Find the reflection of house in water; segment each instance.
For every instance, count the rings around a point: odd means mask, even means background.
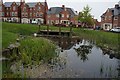
[[[83,40],[79,38],[72,38],[64,37],[60,37],[58,38],[48,38],[51,39],[53,41],[60,47],[64,50],[68,50],[69,49],[75,44],[80,42],[81,41]]]

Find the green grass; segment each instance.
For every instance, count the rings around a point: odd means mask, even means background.
[[[110,47],[115,48],[119,46],[119,42],[120,34],[110,32],[100,31],[93,30],[89,30],[77,29],[79,30],[75,29],[74,30],[76,35],[80,36],[81,37],[93,40],[97,41],[96,42],[96,44],[104,46],[105,45]]]
[[[55,45],[50,41],[46,39],[42,38],[34,38],[30,37],[32,38],[28,38],[20,42],[20,46],[21,45],[19,49],[19,50],[21,54],[21,61],[22,59],[23,63],[28,64],[32,62],[32,61],[39,62],[41,60],[47,61],[51,59],[55,56]]]
[[[99,31],[89,30],[85,30],[78,28],[73,28],[73,30],[74,34],[84,38],[95,40],[97,44],[101,44],[102,45],[105,44],[109,46],[115,47],[118,46],[119,43],[118,40],[119,37],[118,34],[109,32]],[[6,35],[3,34],[7,33],[12,32],[10,33],[15,33],[14,38],[16,38],[15,34],[16,35],[20,34],[28,36],[33,34],[31,33],[37,32],[38,30],[38,25],[26,24],[19,24],[7,23],[3,22],[3,30],[2,28],[3,32],[2,31],[3,35],[3,48],[7,46],[9,44],[7,43],[14,42],[14,39],[9,39],[8,37],[7,41],[5,40],[7,37],[8,36],[9,38],[9,35],[4,36]],[[59,28],[54,26],[50,26],[49,29],[52,30],[59,30]],[[68,31],[71,29],[68,27],[62,27],[61,30],[64,31]],[[47,26],[41,26],[41,30],[46,30],[47,28]],[[102,44],[100,43],[104,43]]]

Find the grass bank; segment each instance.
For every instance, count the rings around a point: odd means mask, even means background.
[[[73,30],[74,34],[84,38],[91,39],[95,40],[97,44],[103,45],[103,44],[114,47],[119,46],[118,44],[120,44],[119,40],[120,36],[120,34],[118,34],[110,32],[99,31],[91,30],[86,30],[79,28],[73,28]],[[21,24],[5,23],[4,21],[3,26],[3,30],[2,28],[3,32],[3,42],[5,44],[1,44],[3,45],[3,48],[7,46],[10,42],[14,42],[15,39],[14,38],[5,40],[8,36],[9,38],[9,35],[4,35],[4,34],[9,32],[9,33],[13,33],[17,34],[15,35],[14,36],[16,39],[16,35],[20,34],[27,35],[27,36],[32,34],[33,33],[38,31],[38,27],[37,25],[25,24]],[[54,26],[50,26],[49,29],[52,30],[59,30],[59,28]],[[71,29],[67,27],[66,28],[64,27],[60,28],[63,30],[61,31],[67,31],[65,30],[69,31]],[[48,28],[45,26],[41,26],[41,30],[44,30]],[[12,34],[11,35],[13,36]]]
[[[102,31],[92,30],[78,29],[79,30],[75,29],[74,30],[75,34],[81,37],[93,40],[97,41],[96,42],[96,44],[103,46],[105,45],[110,47],[115,48],[117,47],[118,49],[120,42],[119,43],[120,38],[120,34],[119,33],[115,33]]]
[[[12,55],[9,56],[10,61],[8,62],[10,63],[4,64],[7,62],[3,62],[3,77],[6,78],[21,77],[23,76],[21,76],[22,72],[21,74],[20,69],[19,67],[23,65],[23,67],[29,67],[35,65],[39,65],[44,62],[45,63],[49,62],[50,60],[56,56],[56,52],[55,51],[56,47],[55,46],[52,42],[47,39],[41,38],[39,38],[29,37],[25,39],[20,41],[20,47],[17,49],[19,49],[19,53],[17,55],[15,50]],[[12,64],[16,64],[15,69],[18,69],[14,71],[16,73],[13,73],[12,69],[11,71],[10,69],[11,65],[14,65]],[[5,66],[6,65],[8,66]]]

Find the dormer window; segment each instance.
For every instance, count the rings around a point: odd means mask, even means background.
[[[41,8],[42,7],[38,7],[38,12]]]
[[[23,11],[26,12],[26,7],[24,7]]]
[[[118,17],[114,17],[114,20],[118,20]]]

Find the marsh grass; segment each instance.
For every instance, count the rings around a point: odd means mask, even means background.
[[[19,48],[20,55],[21,59],[25,65],[28,64],[34,64],[32,63],[37,62],[38,65],[40,61],[43,60],[46,62],[52,58],[55,57],[56,53],[55,54],[55,49],[56,49],[54,44],[50,41],[46,39],[42,38],[30,38],[32,37],[28,38],[20,42],[21,46]]]

